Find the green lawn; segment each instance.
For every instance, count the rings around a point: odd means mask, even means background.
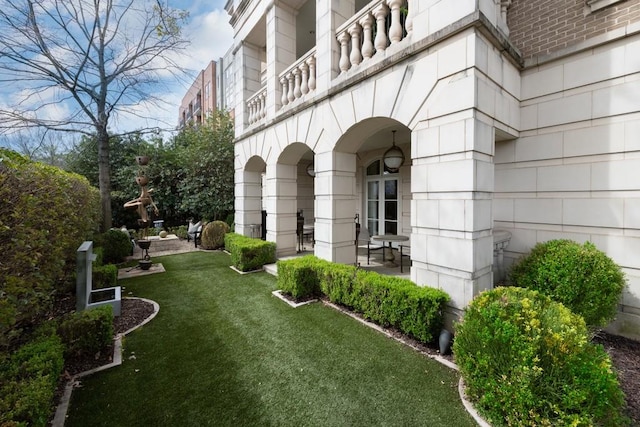
[[[124,344],[123,365],[83,379],[81,388],[74,390],[67,426],[184,426],[220,425],[239,426],[370,426],[386,425],[409,426],[471,426],[475,424],[465,411],[457,394],[457,375],[446,367],[376,332],[343,314],[318,303],[294,309],[270,294],[276,287],[275,278],[265,273],[239,275],[229,268],[229,256],[216,252],[194,252],[153,259],[164,264],[166,273],[120,281],[126,288],[122,294],[148,298],[160,303],[160,312],[151,322],[126,337]]]

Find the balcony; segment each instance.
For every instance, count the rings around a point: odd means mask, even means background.
[[[277,75],[264,74],[266,61],[260,69],[260,73],[250,78],[260,85],[260,89],[249,96],[244,103],[245,113],[245,129],[264,124],[293,109],[313,100],[319,92],[326,93],[349,77],[362,73],[363,77],[369,69],[386,58],[388,49],[402,43],[412,32],[412,21],[408,7],[411,2],[404,0],[373,0],[336,29],[336,39],[331,51],[319,52],[318,46],[314,46],[290,65]],[[318,69],[319,65],[330,66],[332,78],[323,80],[318,88]],[[260,57],[257,50],[249,56]],[[267,31],[265,37],[270,37],[271,32]],[[340,57],[337,62],[333,57]]]

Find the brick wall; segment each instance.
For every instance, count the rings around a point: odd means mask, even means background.
[[[521,52],[524,58],[528,58],[538,55],[549,54],[596,36],[640,20],[640,0],[625,0],[593,13],[587,12],[586,5],[586,0],[514,0],[508,12],[508,22],[511,40]]]

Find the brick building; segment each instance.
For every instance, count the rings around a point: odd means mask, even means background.
[[[540,241],[559,238],[593,242],[624,268],[629,284],[621,301],[618,319],[609,327],[616,333],[640,337],[640,0],[283,0],[279,1],[229,0],[226,5],[234,31],[233,61],[236,140],[236,231],[249,235],[266,210],[266,238],[277,243],[278,255],[293,254],[296,247],[296,212],[302,208],[315,233],[315,255],[334,262],[354,263],[355,215],[371,234],[406,235],[410,239],[413,282],[442,288],[452,296],[450,314],[457,315],[478,292],[493,287],[500,270]]]
[[[202,124],[208,115],[217,109],[217,97],[216,93],[217,89],[216,78],[216,61],[210,61],[206,68],[199,73],[183,98],[179,110],[178,129],[191,124]]]

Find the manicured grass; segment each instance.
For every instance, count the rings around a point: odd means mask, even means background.
[[[445,367],[389,339],[346,316],[318,303],[294,309],[271,295],[276,279],[265,272],[241,276],[229,269],[229,257],[223,253],[196,252],[154,259],[164,264],[167,273],[120,281],[127,288],[123,293],[153,299],[161,305],[156,319],[125,338],[124,365],[83,379],[81,388],[74,390],[67,426],[197,426],[208,425],[295,426],[426,425],[474,426],[457,395],[457,375]]]

